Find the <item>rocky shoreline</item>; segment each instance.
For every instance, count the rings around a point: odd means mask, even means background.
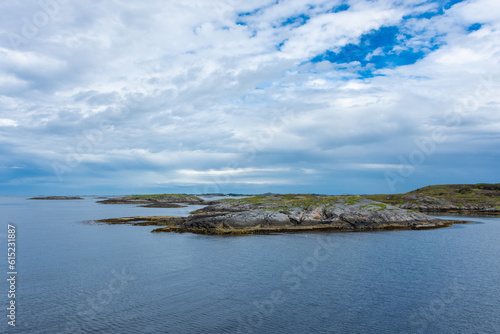
[[[155,216],[149,217],[133,217],[99,220],[98,223],[158,226],[153,232],[187,232],[201,234],[245,234],[312,231],[363,231],[409,229],[415,230],[447,227],[455,224],[464,222],[444,220],[428,216],[420,212],[413,211],[356,196],[276,195],[256,196],[239,199],[230,199],[208,202],[194,196],[190,197],[189,202],[195,204],[208,204],[203,208],[192,212],[186,217]],[[111,200],[102,201],[100,203],[141,204],[145,202],[158,201],[158,198],[116,198]],[[178,203],[186,199],[170,195],[162,195],[160,202],[166,204],[169,200]]]

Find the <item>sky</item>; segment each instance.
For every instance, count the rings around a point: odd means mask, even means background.
[[[265,192],[338,194],[401,193],[432,184],[500,182],[498,168],[500,161],[500,4],[499,0],[331,0],[234,0],[134,1],[56,0],[26,1],[14,0],[0,2],[0,195],[57,195],[171,193],[261,193]]]

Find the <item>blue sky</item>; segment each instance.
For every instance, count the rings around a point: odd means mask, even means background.
[[[435,1],[357,0],[347,1],[255,0],[113,2],[46,0],[42,1],[3,1],[0,8],[0,195],[119,194],[173,192],[199,193],[216,192],[259,193],[263,192],[352,193],[390,193],[405,192],[428,184],[498,182],[500,131],[500,3],[496,0]]]

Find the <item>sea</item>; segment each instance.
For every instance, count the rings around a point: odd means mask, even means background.
[[[500,217],[446,217],[474,222],[436,230],[406,231],[311,233],[232,236],[215,236],[169,233],[151,233],[153,226],[110,225],[96,224],[95,219],[151,215],[181,216],[201,207],[175,208],[145,208],[132,205],[108,205],[97,203],[97,197],[86,197],[82,200],[30,200],[25,197],[0,197],[0,268],[3,278],[0,285],[2,311],[0,333],[327,333],[500,333]]]

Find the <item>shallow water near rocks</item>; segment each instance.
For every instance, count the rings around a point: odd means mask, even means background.
[[[349,233],[315,233],[256,235],[233,237],[162,233],[150,233],[154,226],[102,225],[83,223],[89,220],[144,215],[185,215],[201,206],[186,208],[144,208],[128,205],[107,205],[95,203],[95,198],[70,201],[30,201],[23,197],[0,197],[1,241],[1,268],[5,276],[8,270],[6,257],[7,223],[15,224],[17,232],[17,251],[16,332],[27,333],[351,333],[500,333],[500,242],[500,217],[445,217],[450,219],[469,220],[479,223],[434,230]],[[3,330],[11,330],[7,324],[7,281],[1,280]]]

